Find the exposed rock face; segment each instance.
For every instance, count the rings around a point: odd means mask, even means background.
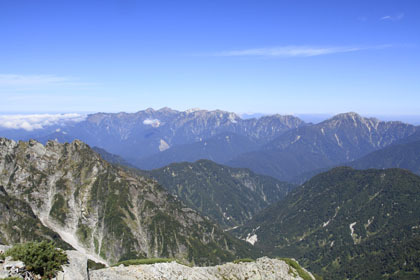
[[[59,235],[55,232],[42,224],[38,217],[33,212],[30,206],[27,202],[18,199],[8,195],[4,187],[0,185],[0,243],[10,244],[41,240],[45,239],[54,241],[59,247],[66,249],[70,249],[71,247],[61,239]],[[2,250],[2,246],[0,246],[0,253]]]
[[[3,186],[7,195],[29,205],[33,213],[42,225],[58,233],[60,237],[74,248],[96,261],[113,263],[121,259],[155,257],[174,257],[188,260],[197,263],[217,263],[250,254],[248,246],[224,233],[216,226],[190,209],[185,207],[182,203],[162,189],[155,181],[138,176],[113,166],[103,160],[84,143],[77,140],[71,143],[61,144],[50,140],[45,146],[35,141],[17,142],[0,138],[0,186]],[[35,227],[28,227],[27,232],[36,232]]]
[[[169,263],[163,263],[151,265],[141,265],[125,267],[115,267],[93,271],[90,274],[90,280],[138,280],[155,279],[168,280],[179,279],[200,280],[204,279],[211,280],[234,279],[263,280],[283,280],[302,279],[294,268],[288,265],[283,261],[275,259],[270,259],[265,257],[253,262],[241,263],[237,264],[229,263],[212,267],[190,267],[179,264],[175,262]],[[309,273],[308,273],[312,279],[316,279]]]

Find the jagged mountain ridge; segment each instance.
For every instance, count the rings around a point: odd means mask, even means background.
[[[352,161],[376,150],[383,148],[409,136],[418,131],[418,127],[400,122],[385,122],[372,118],[365,118],[355,113],[347,113],[337,115],[316,125],[309,125],[290,130],[263,146],[261,150],[242,154],[226,164],[237,167],[247,167],[258,173],[272,176],[282,180],[289,181],[303,173]]]
[[[351,279],[417,279],[420,275],[420,265],[418,261],[418,252],[420,248],[420,177],[401,169],[374,170],[355,170],[349,167],[339,167],[316,176],[290,193],[284,200],[269,207],[258,214],[246,225],[237,229],[237,233],[241,238],[251,234],[258,240],[255,245],[272,254],[297,258],[302,263],[316,273],[323,275],[325,279],[340,279],[344,277]]]
[[[394,121],[387,122],[372,118],[366,118],[352,112],[349,113],[339,114],[318,124],[308,127],[297,128],[288,132],[267,144],[264,148],[265,150],[284,149],[290,146],[295,146],[304,145],[312,141],[314,142],[314,148],[325,153],[323,145],[328,145],[328,149],[336,149],[337,155],[331,159],[337,161],[348,161],[359,157],[369,152],[373,149],[380,149],[409,136],[416,132],[416,126]],[[345,148],[344,152],[339,148]],[[320,140],[326,141],[324,144]]]
[[[373,168],[378,169],[397,168],[406,169],[420,176],[420,140],[418,140],[418,134],[417,132],[407,137],[381,149],[370,153],[360,158],[344,164],[347,166],[357,169],[368,169]],[[318,174],[337,166],[332,166],[313,170],[309,172],[301,174],[292,181],[298,184],[303,182]]]
[[[238,226],[242,224],[258,212],[272,203],[278,201],[284,197],[294,186],[290,184],[279,181],[271,177],[256,174],[247,169],[233,168],[217,164],[208,160],[200,160],[193,163],[174,163],[162,168],[150,171],[149,174],[171,193],[175,195],[185,202],[185,204],[216,221],[217,223],[226,228]]]
[[[102,260],[112,263],[122,259],[152,257],[175,257],[201,264],[231,260],[239,256],[252,255],[252,250],[243,242],[233,238],[191,209],[187,208],[177,199],[169,194],[154,181],[134,174],[108,163],[81,141],[61,144],[50,140],[45,146],[35,141],[17,142],[0,138],[0,182],[9,196],[27,203],[42,224],[60,235],[62,239],[94,260]]]
[[[262,117],[258,119],[242,119],[234,113],[218,110],[213,111],[199,110],[178,111],[167,108],[156,110],[150,108],[136,113],[99,113],[88,115],[87,120],[77,123],[69,123],[58,131],[53,131],[49,134],[36,132],[34,138],[44,143],[48,140],[55,139],[61,142],[67,142],[74,139],[79,139],[93,146],[99,147],[128,159],[137,160],[160,152],[171,147],[197,142],[225,132],[230,132],[247,137],[253,141],[262,144],[273,139],[287,130],[306,124],[297,117],[276,115]],[[34,133],[27,133],[24,137],[20,137],[19,140],[26,140]]]

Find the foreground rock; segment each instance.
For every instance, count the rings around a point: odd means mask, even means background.
[[[77,251],[71,250],[66,251],[69,263],[63,266],[63,271],[58,272],[57,277],[56,275],[56,280],[83,280],[88,279],[87,265],[88,259],[84,254]]]
[[[5,257],[4,259],[0,257],[0,279],[2,279],[12,277],[20,278],[22,276],[20,275],[25,275],[26,269],[25,264],[21,261],[15,261],[10,257]],[[4,254],[9,248],[10,250],[10,246],[0,245],[0,254]]]
[[[162,263],[150,265],[138,265],[125,267],[121,266],[93,271],[90,274],[90,280],[112,280],[116,279],[121,280],[155,279],[166,280],[178,279],[181,280],[186,279],[193,280],[206,279],[210,280],[229,279],[242,279],[255,280],[259,279],[270,280],[270,279],[281,280],[304,279],[300,276],[298,271],[281,260],[266,258],[268,257],[258,258],[255,262],[247,262],[235,264],[233,263],[209,267],[190,267],[173,262],[171,263]],[[315,279],[308,271],[307,274],[313,279]]]

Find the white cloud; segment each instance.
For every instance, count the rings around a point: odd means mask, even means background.
[[[398,21],[403,19],[405,15],[403,14],[405,13],[399,13],[393,16],[387,15],[380,18],[380,20],[387,21]]]
[[[159,127],[160,123],[161,122],[157,119],[145,119],[143,122],[144,125],[151,125],[153,127]]]
[[[239,50],[227,51],[214,54],[216,56],[249,56],[272,57],[308,57],[324,55],[339,53],[343,53],[360,51],[370,49],[375,49],[389,47],[391,46],[387,45],[382,45],[384,46],[366,47],[321,47],[299,46],[287,46],[268,48],[262,48]]]
[[[67,114],[42,114],[20,115],[0,115],[0,127],[11,129],[23,129],[29,131],[37,129],[41,129],[47,126],[56,125],[62,125],[68,122],[78,122],[83,121],[87,116],[75,113],[69,113]]]

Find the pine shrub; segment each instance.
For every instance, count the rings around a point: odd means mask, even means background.
[[[25,263],[26,269],[37,274],[41,275],[42,279],[46,279],[53,278],[57,272],[62,270],[61,266],[68,262],[67,255],[63,250],[56,248],[53,242],[41,241],[43,242],[30,242],[22,244],[18,244],[14,246],[10,249],[5,252],[6,256],[11,256],[15,260],[19,260]]]

